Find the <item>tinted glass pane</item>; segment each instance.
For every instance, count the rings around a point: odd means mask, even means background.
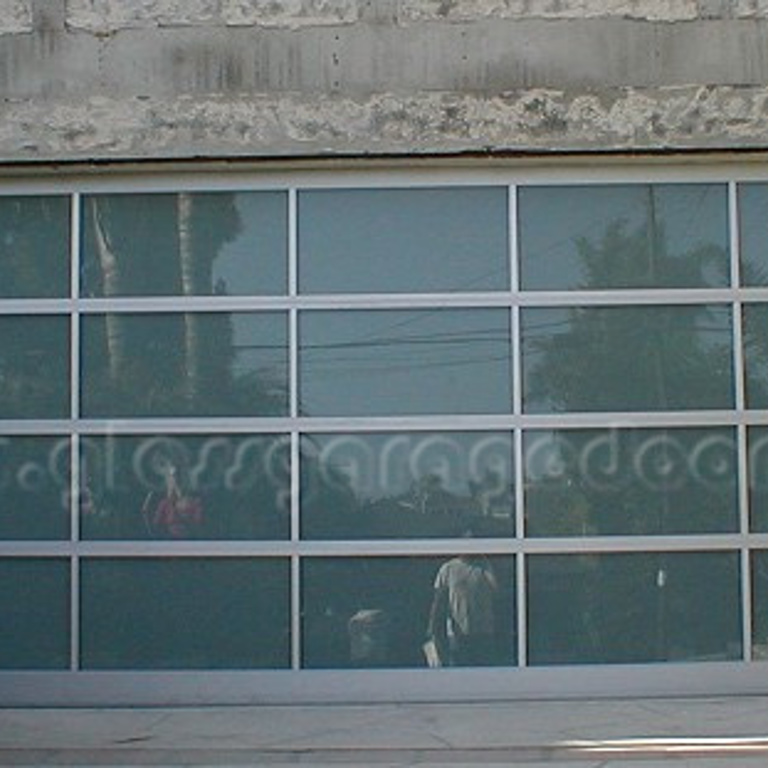
[[[301,410],[304,415],[368,415],[508,412],[511,407],[509,314],[502,310],[442,310],[385,311],[305,312],[300,318],[300,372]]]
[[[760,409],[768,408],[768,304],[746,305],[743,310],[744,325],[743,329],[744,337],[746,378],[747,403],[749,408]]]
[[[11,298],[42,297],[64,297],[70,294],[69,261],[70,238],[69,201],[64,197],[0,197],[0,297]]]
[[[741,281],[743,285],[754,286],[763,286],[768,284],[768,184],[740,184],[738,190],[739,222],[740,228]]]
[[[509,288],[507,219],[507,196],[504,188],[468,188],[446,189],[321,190],[300,193],[299,206],[300,285],[303,292],[407,292],[505,290]]]
[[[63,560],[48,560],[2,559],[0,563],[0,581],[4,587],[0,591],[0,669],[65,669],[69,667],[70,570],[68,562]]]
[[[304,666],[316,668],[427,667],[424,645],[425,637],[433,637],[445,666],[486,666],[515,663],[514,612],[514,559],[506,557],[465,556],[464,558],[400,557],[310,559],[303,562],[303,638]]]
[[[82,562],[82,667],[94,669],[237,669],[286,667],[289,661],[289,566],[285,560],[206,559],[145,560],[128,559],[124,560],[90,560]]]
[[[630,663],[673,661],[705,661],[737,659],[741,656],[739,566],[739,553],[632,553],[628,554],[534,556],[528,559],[529,577],[529,659],[531,664]]]
[[[753,622],[752,628],[753,636],[753,659],[763,661],[768,661],[768,551],[753,551],[751,555],[751,563]]]
[[[152,539],[175,540],[204,539],[256,539],[287,538],[289,530],[290,450],[288,437],[259,435],[147,435],[134,437],[81,437],[81,534],[86,539]]]
[[[104,195],[88,197],[83,202],[84,254],[83,294],[88,296],[273,294],[285,292],[287,279],[287,199],[284,193],[250,192],[246,193],[209,193]]]
[[[738,530],[736,436],[731,429],[624,429],[578,430],[536,431],[526,434],[524,443],[527,533],[534,536],[639,535],[725,532]]]
[[[762,427],[751,427],[748,432],[748,456],[751,529],[757,532],[768,532],[768,428]]]
[[[522,310],[524,389],[524,409],[536,413],[579,411],[667,410],[729,408],[733,406],[732,339],[730,309],[724,306],[703,305],[699,306],[663,306],[564,308],[531,308]]]
[[[522,286],[527,289],[600,289],[644,287],[689,287],[726,286],[729,280],[728,255],[727,198],[726,185],[682,184],[678,185],[614,185],[523,188],[519,191],[521,274]]]
[[[0,539],[64,539],[69,537],[70,466],[71,462],[70,442],[68,437],[28,437],[0,437]]]
[[[0,318],[0,418],[64,418],[70,415],[70,380],[69,319],[65,317],[40,316],[36,317],[4,316]]]
[[[470,530],[477,536],[514,535],[512,439],[508,433],[452,433],[395,433],[316,435],[307,436],[302,443],[302,532],[305,537],[323,539],[453,537]]]
[[[90,315],[82,319],[83,345],[83,412],[89,416],[273,415],[285,413],[287,408],[287,334],[285,317],[281,314],[197,313],[193,314],[136,314]]]

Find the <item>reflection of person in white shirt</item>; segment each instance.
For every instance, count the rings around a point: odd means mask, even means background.
[[[449,560],[440,567],[434,582],[434,596],[430,613],[428,632],[435,642],[442,658],[447,658],[452,666],[489,665],[496,663],[496,626],[495,615],[498,584],[487,558],[474,555],[463,555]]]

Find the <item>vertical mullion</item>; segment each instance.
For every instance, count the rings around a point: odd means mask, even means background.
[[[511,318],[513,414],[518,422],[522,412],[522,373],[520,307],[518,299],[520,290],[519,253],[517,232],[518,212],[518,185],[510,185],[508,192],[508,224],[511,303],[510,309]],[[524,547],[518,546],[515,560],[516,572],[515,630],[517,639],[517,664],[522,667],[527,666],[527,585]],[[523,436],[521,428],[516,426],[513,433],[513,453],[515,488],[515,535],[518,545],[525,537],[525,518]]]
[[[301,563],[296,551],[300,536],[300,435],[296,429],[292,428],[290,438],[291,455],[290,468],[290,535],[294,550],[290,560],[291,564],[290,582],[291,668],[296,671],[301,665]],[[296,188],[288,190],[288,294],[291,301],[289,312],[289,415],[294,424],[299,412],[298,363],[298,311],[296,307],[296,298],[298,294],[298,196]]]
[[[74,426],[71,450],[71,476],[70,480],[71,500],[70,506],[71,518],[71,537],[74,542],[80,539],[79,500],[80,496],[79,445],[78,421],[80,416],[80,321],[79,306],[80,284],[81,196],[76,192],[71,199],[70,244],[70,296],[72,309],[70,317],[70,418]]]
[[[291,582],[291,670],[299,670],[301,667],[301,659],[302,653],[301,632],[302,628],[301,621],[301,561],[299,555],[295,554],[290,557],[291,567],[291,572],[290,576]]]
[[[743,347],[743,331],[742,302],[737,298],[732,304],[733,344],[733,358],[735,399],[736,413],[743,417],[746,410],[745,362]],[[741,535],[747,538],[750,530],[749,507],[748,436],[746,423],[741,418],[737,430],[737,448],[739,527]],[[750,561],[749,548],[746,544],[741,550],[740,562],[742,631],[743,639],[743,658],[748,661],[752,659],[752,587],[749,567]],[[741,262],[738,205],[738,188],[736,182],[732,181],[728,183],[728,195],[730,270],[731,288],[738,290],[741,286]]]
[[[74,543],[80,540],[80,440],[77,426],[80,414],[80,323],[79,308],[81,260],[80,254],[81,240],[81,195],[75,192],[71,197],[70,220],[70,297],[71,301],[70,328],[70,418],[74,426],[70,442],[70,540]],[[70,670],[78,671],[80,664],[80,558],[74,554],[70,561]]]
[[[288,209],[288,293],[291,304],[289,311],[289,414],[292,419],[296,419],[299,411],[298,364],[298,312],[296,308],[296,300],[298,293],[298,251],[297,192],[294,188],[289,190]]]
[[[70,562],[70,671],[78,671],[80,668],[80,603],[79,599],[80,591],[80,559],[78,555],[73,555]]]

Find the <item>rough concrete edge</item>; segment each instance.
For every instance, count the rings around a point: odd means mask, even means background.
[[[181,96],[174,99],[111,99],[101,96],[80,101],[0,103],[0,162],[26,161],[103,160],[227,157],[277,157],[368,155],[437,155],[464,152],[573,152],[765,148],[768,144],[768,87],[677,86],[654,89],[623,88],[594,93],[535,89],[486,97],[459,93],[430,93],[405,96],[378,94],[365,98],[289,95],[243,95],[240,99],[218,96]]]
[[[404,26],[422,23],[463,24],[484,20],[539,20],[558,21],[618,19],[655,23],[674,23],[710,19],[749,19],[768,18],[768,3],[759,6],[718,2],[716,6],[701,0],[640,0],[615,2],[606,9],[605,2],[591,4],[578,0],[567,2],[509,5],[509,0],[432,0],[371,0],[388,6],[384,12],[352,0],[330,4],[313,0],[280,1],[267,8],[236,0],[211,1],[198,13],[179,13],[175,5],[159,0],[130,5],[130,0],[115,1],[110,14],[68,4],[65,23],[69,29],[100,35],[114,34],[122,30],[158,27],[230,27],[247,26],[292,29],[320,26],[347,25],[387,19],[392,23]]]

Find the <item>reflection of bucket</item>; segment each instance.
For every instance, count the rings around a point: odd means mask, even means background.
[[[379,609],[362,609],[350,618],[348,625],[350,644],[350,660],[354,663],[365,665],[378,664],[386,662],[388,655],[390,621],[386,612]]]

